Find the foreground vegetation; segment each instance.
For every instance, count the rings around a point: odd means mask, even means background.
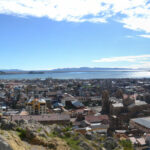
[[[133,150],[133,146],[129,140],[122,140],[116,139],[113,137],[108,137],[105,135],[98,134],[94,132],[89,132],[84,135],[73,130],[71,125],[66,126],[60,125],[47,125],[45,126],[40,124],[36,122],[28,123],[29,122],[24,122],[17,124],[14,122],[7,122],[5,121],[2,125],[1,123],[1,128],[0,132],[3,138],[13,149],[10,150],[18,150],[18,144],[26,146],[25,142],[26,143],[37,145],[42,147],[46,149],[43,150],[96,150]],[[31,150],[28,148],[24,148],[23,150]],[[16,149],[12,146],[17,145],[16,147],[17,147]]]

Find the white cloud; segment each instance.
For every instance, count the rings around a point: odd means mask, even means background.
[[[134,36],[128,35],[124,37],[131,39],[135,37]]]
[[[109,62],[107,63],[114,62],[134,62],[139,61],[146,60],[150,59],[150,55],[142,55],[138,56],[129,56],[115,57],[106,58],[102,58],[98,60],[93,60],[93,62],[100,63],[105,63]]]
[[[134,68],[132,69],[142,68],[149,69],[150,67],[150,55],[140,55],[138,56],[128,56],[114,57],[106,58],[102,58],[98,60],[93,60],[92,62],[96,63],[100,63],[102,67],[103,66],[108,67],[112,66],[114,68]]]
[[[146,38],[150,38],[150,35],[144,34],[142,35],[138,35],[138,36]]]
[[[142,61],[144,62],[139,62],[136,64],[130,65],[129,68],[150,68],[150,61]]]
[[[45,16],[53,20],[60,21],[67,20],[65,21],[76,22],[84,22],[86,21],[96,23],[98,22],[105,23],[108,21],[108,18],[112,18],[117,21],[123,23],[124,27],[129,29],[139,31],[143,31],[147,33],[150,33],[150,4],[148,0],[124,0],[120,1],[116,0],[0,0],[0,13],[3,14],[15,14],[21,16],[30,16],[41,17]]]
[[[102,5],[103,0],[18,0],[0,0],[0,13],[9,14],[16,14],[24,16],[25,15],[26,16],[30,15],[31,16],[41,17],[46,16],[51,19],[58,21],[67,20],[67,21],[78,22],[90,21],[91,22],[105,22],[105,20],[110,14],[106,11],[109,9],[109,5],[105,6]]]

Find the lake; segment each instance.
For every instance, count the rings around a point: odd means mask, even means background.
[[[117,78],[150,78],[150,71],[102,71],[98,72],[65,72],[53,73],[35,74],[18,74],[4,75],[0,75],[0,79],[7,79],[11,80],[12,79],[34,79],[38,78],[43,79],[47,78],[60,79],[100,79]]]

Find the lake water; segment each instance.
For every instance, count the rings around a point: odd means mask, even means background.
[[[37,74],[22,74],[6,75],[0,75],[0,79],[7,79],[11,80],[12,79],[34,79],[38,78],[43,79],[47,78],[60,79],[100,79],[117,78],[150,78],[150,71],[102,71],[100,72],[71,72],[57,73],[53,73]]]

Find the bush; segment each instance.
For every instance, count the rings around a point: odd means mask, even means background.
[[[38,132],[41,132],[42,128],[40,128],[36,131]]]
[[[66,132],[65,135],[67,137],[71,137],[71,134],[68,132]]]
[[[66,132],[71,131],[71,126],[68,126],[66,127],[61,131]]]
[[[17,128],[16,131],[17,131],[19,136],[21,139],[25,139],[26,137],[26,130],[25,130],[21,128]]]
[[[122,140],[121,139],[120,144],[124,149],[125,150],[133,150],[133,146],[130,140]]]

